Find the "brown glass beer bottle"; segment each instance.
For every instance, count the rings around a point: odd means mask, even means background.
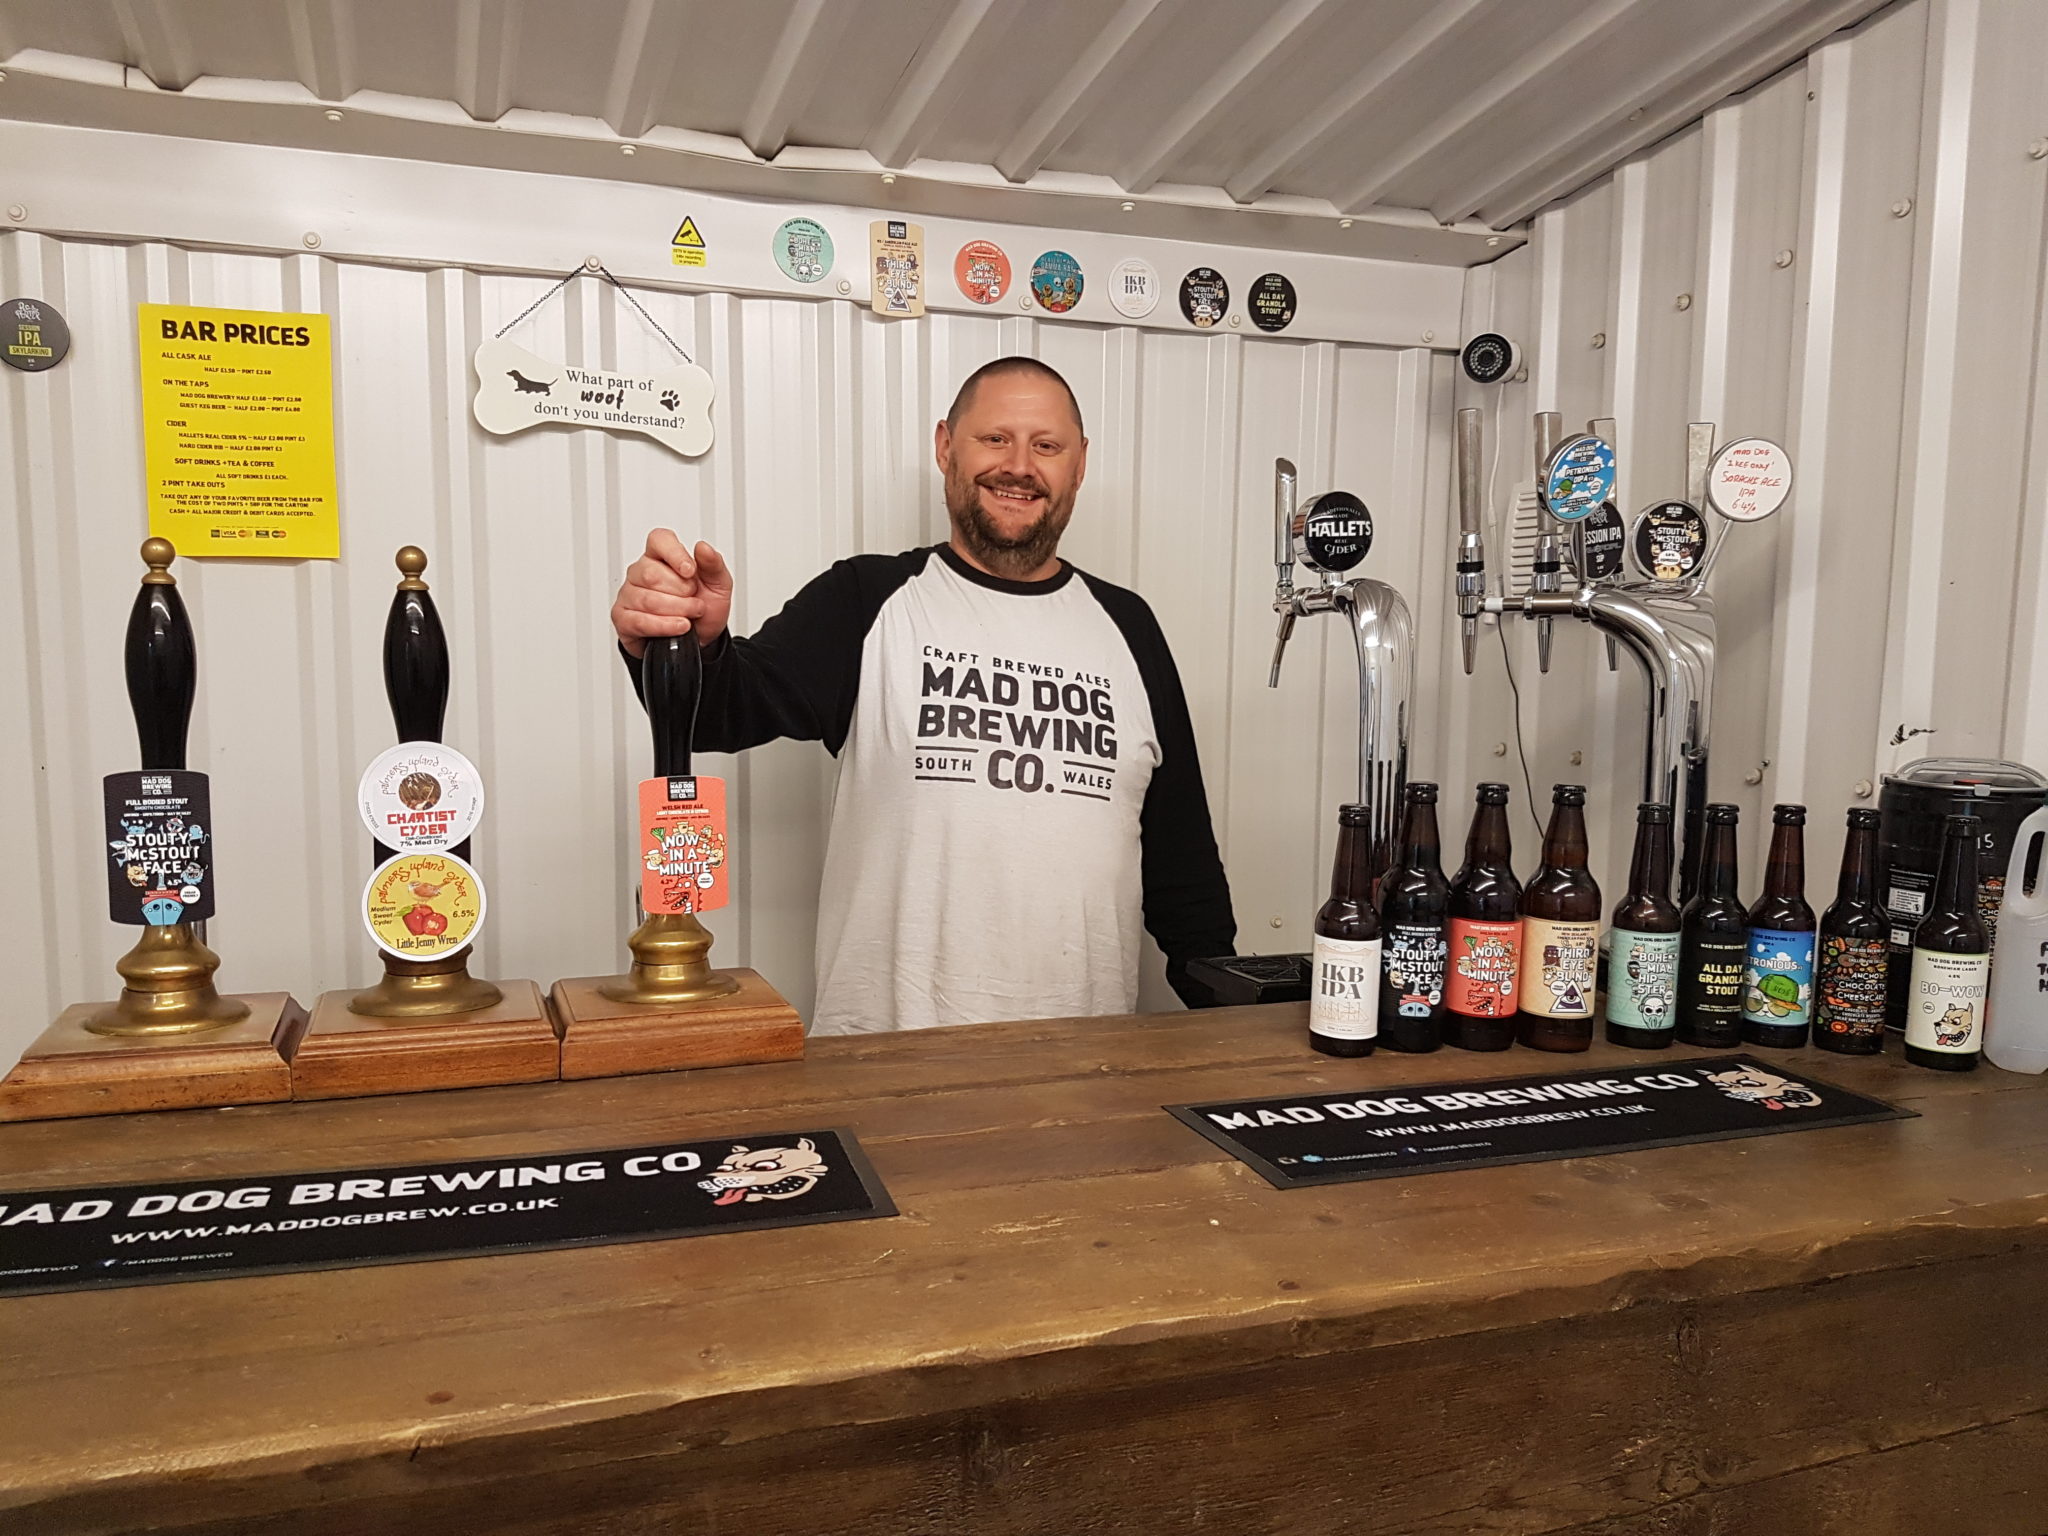
[[[1601,893],[1587,866],[1588,848],[1584,817],[1585,787],[1561,784],[1554,787],[1552,815],[1545,834],[1541,866],[1522,892],[1523,960],[1516,1037],[1522,1044],[1541,1050],[1564,1052],[1586,1051],[1592,1041]]]
[[[1744,966],[1747,954],[1747,912],[1738,895],[1737,836],[1740,808],[1730,803],[1707,804],[1699,890],[1682,910],[1678,1040],[1689,1045],[1720,1049],[1741,1043],[1741,1014]]]
[[[1438,786],[1414,781],[1406,786],[1406,819],[1398,861],[1382,880],[1379,911],[1382,954],[1379,1041],[1387,1048],[1409,1052],[1431,1052],[1441,1046],[1449,884],[1442,871],[1436,809]]]
[[[1349,1057],[1371,1055],[1377,1032],[1381,958],[1380,928],[1372,902],[1372,831],[1369,807],[1347,804],[1339,809],[1339,830],[1330,897],[1318,912],[1314,924],[1309,1028],[1312,1047],[1326,1054]]]
[[[1475,811],[1466,840],[1464,861],[1453,878],[1447,910],[1444,1040],[1457,1047],[1478,1051],[1503,1051],[1513,1043],[1521,948],[1520,885],[1511,867],[1511,837],[1506,810],[1510,791],[1504,783],[1478,784]]]
[[[1742,1039],[1750,1044],[1794,1049],[1806,1044],[1811,1023],[1816,939],[1814,915],[1804,896],[1804,805],[1782,804],[1774,807],[1772,840],[1767,858],[1763,893],[1749,912],[1748,954],[1745,966]]]
[[[1642,1049],[1668,1048],[1676,1020],[1680,946],[1680,913],[1670,894],[1673,855],[1671,807],[1658,802],[1641,803],[1627,892],[1611,917],[1605,1035],[1610,1043]]]
[[[1978,836],[1983,823],[1972,815],[1946,817],[1942,855],[1930,909],[1914,932],[1904,1045],[1905,1058],[1915,1065],[1950,1071],[1975,1070],[1982,1056],[1984,1014],[1990,967],[1990,934],[1978,905]]]
[[[1879,899],[1877,873],[1880,813],[1872,809],[1852,809],[1847,812],[1847,833],[1839,875],[1837,898],[1820,920],[1814,997],[1813,1042],[1820,1049],[1843,1054],[1874,1054],[1882,1052],[1888,988],[1889,920]]]

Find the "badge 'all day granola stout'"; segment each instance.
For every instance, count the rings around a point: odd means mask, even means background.
[[[1521,952],[1520,885],[1511,867],[1511,837],[1506,811],[1510,792],[1504,783],[1483,783],[1477,786],[1476,805],[1466,844],[1464,862],[1453,878],[1448,908],[1444,1038],[1453,1046],[1476,1051],[1503,1051],[1513,1044]]]
[[[1748,956],[1745,967],[1742,1038],[1750,1044],[1793,1049],[1807,1044],[1812,1012],[1816,927],[1813,911],[1804,898],[1804,805],[1780,804],[1773,811],[1773,836],[1767,859],[1763,893],[1749,912]]]
[[[1676,995],[1681,943],[1679,910],[1670,897],[1673,852],[1671,807],[1652,801],[1639,805],[1637,831],[1627,893],[1612,915],[1605,1035],[1610,1043],[1642,1049],[1661,1049],[1670,1046],[1676,1018]]]
[[[1990,934],[1978,904],[1978,817],[1957,815],[1945,819],[1943,848],[1931,908],[1914,933],[1903,1054],[1914,1065],[1950,1071],[1975,1070],[1982,1055],[1983,1022],[1990,970]]]
[[[1738,897],[1737,834],[1740,810],[1734,804],[1716,803],[1706,806],[1699,890],[1682,912],[1678,1040],[1697,1047],[1722,1048],[1741,1044],[1743,980],[1747,954],[1747,911]]]
[[[1544,839],[1541,866],[1522,892],[1523,950],[1516,1037],[1522,1044],[1541,1050],[1564,1052],[1586,1051],[1592,1041],[1601,892],[1587,865],[1588,847],[1584,819],[1585,787],[1563,784],[1554,787],[1552,815]]]
[[[1339,832],[1330,897],[1315,916],[1310,1004],[1310,1042],[1317,1051],[1336,1056],[1371,1055],[1377,1034],[1381,960],[1380,928],[1371,900],[1371,827],[1369,807],[1347,804],[1339,809]]]
[[[1406,788],[1406,819],[1399,860],[1382,882],[1379,914],[1382,950],[1379,1040],[1388,1048],[1410,1052],[1432,1052],[1442,1044],[1443,1030],[1447,911],[1450,889],[1442,870],[1436,808],[1439,787],[1431,783],[1410,783]]]
[[[1842,1054],[1876,1054],[1882,1050],[1887,1002],[1890,922],[1879,898],[1877,872],[1880,813],[1868,808],[1847,811],[1847,833],[1839,877],[1837,898],[1820,920],[1814,996],[1813,1043],[1821,1049]]]

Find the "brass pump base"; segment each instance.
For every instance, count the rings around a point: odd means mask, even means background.
[[[452,954],[425,961],[410,961],[384,956],[386,974],[376,985],[351,997],[347,1009],[357,1015],[376,1018],[413,1019],[460,1015],[492,1007],[502,1000],[502,990],[491,982],[471,977],[466,968],[471,949],[467,946]]]
[[[610,1001],[649,1006],[669,1006],[704,1002],[737,994],[741,982],[730,974],[712,971],[707,960],[714,939],[693,913],[648,915],[627,943],[634,959],[630,973],[601,984],[597,990]]]
[[[147,926],[136,944],[115,966],[125,984],[119,999],[88,1017],[82,1028],[93,1034],[112,1037],[177,1036],[214,1030],[246,1018],[251,1010],[246,1002],[220,996],[212,981],[220,959],[200,940],[189,924]]]

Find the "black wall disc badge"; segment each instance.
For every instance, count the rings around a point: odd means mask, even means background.
[[[1352,492],[1338,490],[1321,494],[1296,514],[1296,541],[1298,558],[1313,569],[1335,575],[1347,571],[1367,558],[1373,538],[1373,521],[1367,505]]]
[[[62,361],[69,349],[71,337],[67,322],[55,307],[41,299],[13,298],[0,305],[0,360],[21,371],[32,372],[50,369]]]
[[[1254,323],[1262,331],[1277,332],[1285,329],[1296,316],[1297,298],[1294,286],[1283,273],[1266,273],[1254,281],[1248,300],[1248,308]]]
[[[1179,303],[1184,316],[1195,327],[1204,329],[1213,328],[1221,323],[1228,309],[1230,294],[1228,283],[1216,269],[1209,267],[1196,267],[1184,276],[1179,287]]]
[[[1673,500],[1652,505],[1636,516],[1630,547],[1638,570],[1648,580],[1667,582],[1688,580],[1699,570],[1707,550],[1708,532],[1704,516],[1687,501]]]
[[[1519,364],[1518,352],[1513,342],[1503,334],[1487,332],[1476,335],[1467,341],[1460,355],[1461,368],[1472,382],[1486,384],[1502,382],[1514,374]]]

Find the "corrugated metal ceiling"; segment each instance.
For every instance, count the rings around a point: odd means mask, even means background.
[[[1417,210],[1439,224],[1504,229],[1789,62],[1826,34],[1880,8],[1874,0],[1171,0],[355,0],[0,0],[0,54],[14,69],[62,73],[104,87],[181,92],[189,99],[337,104],[422,118],[499,124],[511,133],[562,131],[535,113],[605,125],[610,136],[800,170],[869,170],[968,186],[1027,184],[1085,197],[1198,199],[1364,221]],[[66,106],[88,125],[131,126],[134,117],[87,103]]]

